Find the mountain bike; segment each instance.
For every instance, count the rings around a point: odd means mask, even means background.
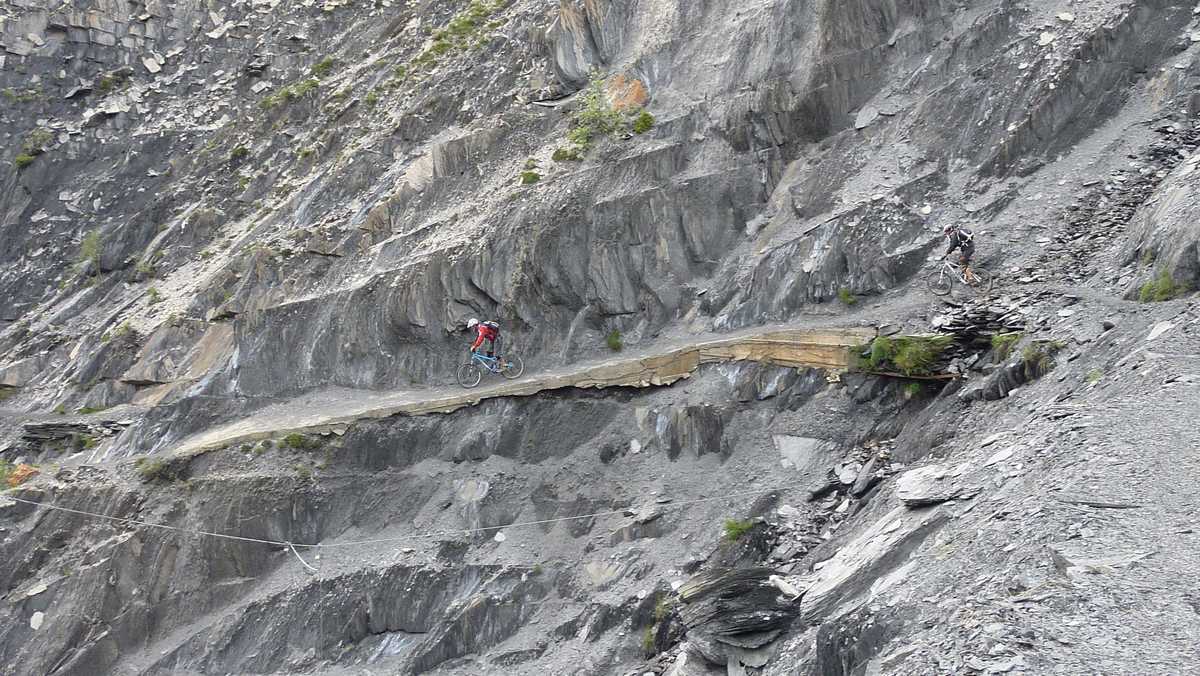
[[[972,280],[968,282],[961,266],[947,259],[943,259],[940,268],[927,276],[926,281],[929,290],[936,295],[945,296],[951,293],[954,282],[957,281],[966,286],[978,294],[987,293],[993,288],[994,280],[991,274],[977,267],[971,267]]]
[[[524,365],[522,359],[516,355],[505,355],[502,362],[500,358],[490,357],[473,351],[471,360],[459,366],[456,373],[457,380],[462,387],[470,389],[479,385],[485,370],[492,373],[501,375],[510,380],[518,378],[524,373]]]

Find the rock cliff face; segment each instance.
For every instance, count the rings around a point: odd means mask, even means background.
[[[1118,524],[1101,504],[1146,505],[1150,488],[1121,474],[1125,465],[1163,468],[1177,486],[1200,470],[1190,456],[1165,469],[1171,446],[1194,438],[1197,321],[1192,291],[1200,286],[1195,197],[1200,91],[1200,27],[1193,4],[1170,0],[758,0],[744,4],[663,0],[181,1],[20,0],[0,5],[0,464],[35,464],[39,473],[0,499],[0,663],[5,673],[525,673],[818,674],[1186,671],[1197,619],[1171,583],[1150,590],[1166,632],[1121,601],[1140,581],[1189,576],[1184,500],[1164,499],[1161,520],[1135,508]],[[920,333],[954,324],[922,283],[948,223],[971,226],[998,288],[965,314],[1024,319],[1022,332],[957,341],[952,380],[899,380],[819,362],[725,352],[667,379],[595,379],[613,349],[651,358],[698,352],[721,334],[765,328]],[[429,408],[453,381],[468,317],[497,318],[533,380],[471,408]]]

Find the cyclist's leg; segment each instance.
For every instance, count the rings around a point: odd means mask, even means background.
[[[500,335],[497,335],[493,341],[493,345],[495,352],[496,357],[498,361],[498,365],[502,367],[503,365],[502,338]]]
[[[964,280],[969,283],[974,283],[976,280],[970,268],[970,263],[973,251],[971,250],[963,250],[960,261]]]

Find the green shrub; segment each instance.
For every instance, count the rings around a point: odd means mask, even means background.
[[[79,441],[83,450],[91,449],[98,445],[97,439],[93,436],[88,434],[84,434],[79,437]],[[80,409],[81,413],[84,409]]]
[[[754,525],[752,521],[746,520],[726,519],[723,526],[724,534],[724,539],[728,542],[736,542],[753,529]]]
[[[297,450],[311,450],[321,447],[320,441],[311,438],[303,434],[297,433],[291,433],[284,437],[283,442],[287,447]]]
[[[7,480],[13,469],[13,465],[7,460],[0,459],[0,491],[7,487]]]
[[[313,471],[311,467],[307,465],[299,463],[293,466],[293,467],[301,479],[306,481],[311,479],[313,475]]]
[[[1099,382],[1104,377],[1104,371],[1098,367],[1089,371],[1086,375],[1086,382],[1089,384],[1094,384]]]
[[[378,104],[379,97],[378,93],[373,90],[366,95],[365,99],[365,103],[369,106],[373,107]]]
[[[23,153],[30,155],[37,155],[45,152],[46,147],[53,141],[53,135],[51,131],[43,128],[37,128],[28,133],[22,142],[21,148]]]
[[[154,483],[172,481],[178,479],[177,473],[167,464],[163,460],[147,458],[139,458],[135,463],[135,468],[139,474],[143,482],[148,483]]]
[[[86,263],[90,262],[98,265],[102,247],[102,240],[99,230],[94,230],[86,234],[81,241],[78,259],[80,263]]]
[[[323,78],[333,71],[335,64],[335,60],[331,57],[328,56],[317,63],[313,65],[310,72],[315,78]]]
[[[609,349],[614,352],[620,352],[623,348],[623,341],[621,332],[617,329],[613,329],[606,337],[606,343]]]
[[[293,98],[299,98],[319,88],[320,84],[318,80],[314,78],[309,78],[297,85],[293,90],[294,94]]]
[[[904,385],[904,392],[907,397],[912,398],[918,396],[923,388],[919,382],[911,382]]]
[[[18,169],[22,169],[30,165],[35,161],[35,156],[23,153],[17,155],[14,160],[14,166]]]
[[[574,114],[572,120],[572,128],[568,135],[568,140],[580,150],[586,150],[596,138],[623,131],[625,127],[625,120],[621,113],[612,107],[608,100],[603,76],[597,71],[593,73],[589,85],[583,92],[581,106]]]
[[[656,122],[654,116],[647,111],[643,110],[635,118],[632,125],[632,131],[637,134],[641,135],[651,130]]]
[[[147,295],[149,304],[157,304],[163,301],[163,298],[161,294],[155,287],[148,288]]]
[[[1184,294],[1189,290],[1187,284],[1177,284],[1172,277],[1170,271],[1164,267],[1153,279],[1146,282],[1139,290],[1139,301],[1144,302],[1161,302],[1170,300]]]
[[[1011,353],[1012,349],[1023,337],[1023,333],[1019,332],[1011,332],[993,335],[991,341],[991,346],[995,354],[998,361],[1006,360]]]
[[[1049,372],[1054,366],[1054,354],[1063,347],[1063,343],[1056,341],[1039,341],[1026,346],[1022,351],[1021,357],[1027,379],[1039,378]]]
[[[521,185],[528,185],[536,183],[541,180],[541,175],[534,171],[525,171],[521,172],[519,181]]]
[[[907,376],[931,375],[933,367],[944,350],[951,344],[952,340],[949,336],[935,336],[931,337],[903,337],[897,338],[879,337],[872,342],[868,365],[871,370],[878,371],[890,367]]]
[[[842,287],[838,292],[838,297],[841,302],[847,306],[851,306],[857,303],[857,297],[852,293],[850,289]]]
[[[577,148],[557,148],[552,155],[552,160],[556,162],[573,161],[577,161],[581,159],[579,152]]]
[[[156,274],[156,268],[150,263],[146,261],[139,261],[135,267],[135,271],[139,274],[145,277],[154,277]]]
[[[244,146],[236,146],[230,153],[229,160],[231,163],[241,161],[250,155],[249,149]]]

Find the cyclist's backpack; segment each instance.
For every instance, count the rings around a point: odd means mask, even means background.
[[[481,322],[483,326],[490,328],[498,332],[500,328],[497,322],[491,321]]]
[[[972,230],[964,228],[960,228],[959,231],[960,235],[959,236],[961,241],[965,244],[973,244],[973,239],[974,235]]]

